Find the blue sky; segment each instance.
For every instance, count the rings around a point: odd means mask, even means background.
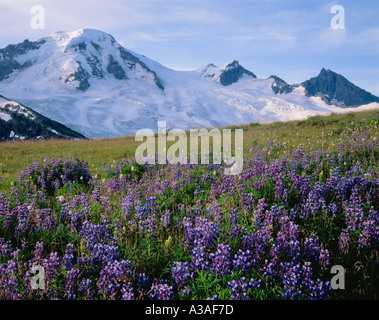
[[[290,83],[298,83],[318,74],[322,67],[328,68],[340,73],[357,85],[379,96],[379,0],[345,0],[335,1],[313,0],[168,0],[150,0],[144,1],[114,0],[108,1],[86,0],[79,1],[67,0],[34,1],[0,0],[0,48],[10,43],[18,43],[25,39],[36,40],[57,31],[71,31],[82,28],[95,28],[111,34],[125,47],[148,57],[176,70],[193,70],[212,62],[217,65],[222,65],[232,59],[238,60],[243,66],[262,78],[275,74]],[[32,18],[31,7],[37,3],[45,8],[45,30],[32,30],[30,23]],[[334,15],[330,12],[333,5],[342,5],[345,10],[345,30],[335,30],[329,25]]]

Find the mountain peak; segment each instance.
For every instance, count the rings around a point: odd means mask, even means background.
[[[105,32],[93,29],[79,29],[77,30],[68,32],[64,31],[60,31],[52,33],[51,35],[43,39],[48,41],[50,40],[54,42],[58,48],[62,48],[62,52],[72,47],[82,44],[83,48],[87,45],[91,43],[96,43],[98,46],[104,44],[107,46],[113,45],[116,41],[113,36]]]
[[[322,68],[319,74],[319,76],[328,75],[342,76],[341,77],[343,76],[335,72],[330,69]]]
[[[272,89],[275,94],[286,94],[292,92],[294,87],[293,85],[290,85],[285,81],[277,76],[273,75],[272,75],[267,79],[272,79],[273,81],[272,85],[271,86]]]
[[[237,82],[243,75],[247,75],[253,78],[257,78],[255,74],[243,68],[237,60],[231,60],[224,65],[219,67],[218,67],[211,63],[206,66],[206,67],[199,69],[198,73],[199,72],[203,78],[212,78],[223,85],[227,86]]]
[[[225,65],[220,68],[224,69],[233,68],[237,68],[241,66],[238,61],[233,59],[234,60],[231,60],[225,64]]]
[[[357,106],[367,104],[374,102],[379,102],[379,98],[364,90],[358,87],[341,75],[329,69],[322,68],[318,76],[310,79],[300,84],[305,88],[307,96],[319,96],[323,100],[329,104],[334,104],[342,106]]]
[[[54,37],[55,36],[63,36],[70,39],[80,37],[93,38],[104,37],[108,37],[113,38],[113,36],[107,33],[100,30],[95,29],[91,29],[81,28],[83,29],[79,29],[72,31],[59,31],[53,32],[50,36]]]
[[[255,74],[248,70],[242,67],[238,61],[236,60],[231,60],[223,67],[223,71],[220,76],[220,83],[224,85],[225,86],[230,85],[238,81],[241,77],[245,75],[249,76],[253,78],[257,78]]]
[[[164,89],[155,72],[150,69],[136,56],[121,46],[110,34],[94,29],[79,29],[71,32],[59,31],[36,42],[31,42],[27,40],[20,44],[11,46],[0,50],[0,81],[14,75],[13,71],[17,70],[25,72],[30,70],[29,75],[33,82],[38,83],[38,75],[45,74],[49,76],[52,83],[57,81],[65,83],[65,89],[69,89],[68,85],[82,91],[86,91],[97,79],[111,78],[119,80],[129,80],[133,79],[151,83],[160,89]]]

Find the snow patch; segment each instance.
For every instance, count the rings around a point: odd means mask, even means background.
[[[9,122],[12,118],[10,115],[0,112],[0,119],[1,119],[7,122],[8,120]]]

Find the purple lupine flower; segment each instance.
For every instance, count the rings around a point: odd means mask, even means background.
[[[216,249],[216,252],[209,255],[210,259],[213,261],[211,265],[211,268],[218,274],[222,276],[227,275],[231,273],[231,249],[228,245],[224,244],[219,244]]]
[[[338,208],[337,204],[333,203],[330,203],[328,207],[328,212],[332,213],[332,216],[335,217],[337,216]]]
[[[98,224],[94,224],[90,221],[86,219],[80,229],[79,233],[85,242],[88,248],[90,249],[96,244],[100,243],[112,245],[116,245],[116,241],[112,234],[112,229],[111,231],[109,223],[107,220],[103,220]]]
[[[169,226],[170,222],[171,215],[171,211],[169,210],[165,210],[165,213],[162,215],[160,220],[162,225],[166,228]]]
[[[29,242],[27,241],[22,240],[21,245],[21,249],[23,250],[27,250],[29,246]]]
[[[71,269],[66,273],[65,288],[65,295],[68,300],[75,300],[77,296],[77,282],[80,271],[78,269],[74,268],[72,269]]]
[[[79,292],[83,292],[83,298],[86,300],[91,300],[94,298],[93,285],[93,281],[90,279],[84,279],[80,281],[79,286]]]
[[[230,220],[230,224],[233,225],[237,224],[238,220],[238,209],[231,209],[229,214]]]
[[[119,259],[119,250],[120,250],[118,246],[111,246],[106,244],[98,243],[92,247],[92,248],[90,252],[91,260],[94,266],[95,265],[102,266],[106,265],[110,262],[112,262]]]
[[[190,288],[186,288],[182,290],[181,293],[182,296],[190,296],[192,293],[192,289]]]
[[[202,270],[208,270],[209,268],[209,264],[206,260],[206,256],[205,249],[201,244],[195,246],[192,250],[191,255],[192,256],[191,261],[191,267],[194,273]]]
[[[231,300],[238,300],[239,296],[240,284],[241,286],[240,281],[234,280],[230,281],[232,282],[228,282],[227,287],[230,288],[232,296],[231,295]]]
[[[0,264],[0,298],[8,300],[20,300],[22,295],[18,293],[19,286],[17,277],[18,271],[16,262],[12,260],[8,260],[7,264]]]
[[[191,221],[185,218],[183,220],[183,225],[185,229],[185,234],[183,240],[184,243],[191,247],[192,247],[197,243],[202,245],[207,248],[213,248],[214,245],[221,231],[214,222],[210,222],[206,217],[201,217],[195,216],[195,224],[193,227]]]
[[[95,186],[95,187],[92,193],[91,197],[92,201],[96,202],[100,202],[101,199],[100,186]]]
[[[148,215],[148,211],[146,206],[142,206],[142,205],[141,201],[137,201],[137,202],[134,209],[136,214],[135,215],[136,218],[140,220],[141,220],[147,217]]]
[[[121,200],[121,204],[122,210],[124,217],[128,217],[130,214],[132,209],[135,204],[134,199],[134,197],[130,195],[129,195],[122,199]]]
[[[124,283],[121,289],[121,300],[135,300],[134,291],[131,283],[129,282],[126,284]]]
[[[173,300],[174,291],[172,286],[170,286],[166,283],[160,283],[156,280],[155,280],[152,285],[150,292],[149,297],[152,300]]]
[[[222,222],[223,214],[221,204],[215,202],[208,205],[206,210],[207,212],[207,217],[211,220],[213,220],[216,224],[220,225]]]
[[[144,234],[146,234],[153,237],[156,237],[156,226],[155,219],[151,218],[148,218],[148,219],[141,221],[140,222],[140,232]]]
[[[323,267],[325,268],[326,266],[330,265],[330,260],[329,251],[326,249],[321,249],[320,251],[319,260],[319,264]]]
[[[10,240],[6,241],[4,238],[0,238],[0,258],[9,258],[13,250],[11,241]]]
[[[277,201],[280,199],[285,206],[288,202],[288,199],[289,195],[288,191],[283,182],[282,176],[279,173],[275,178],[275,201]]]
[[[378,227],[373,219],[368,219],[362,223],[363,229],[360,234],[359,237],[358,242],[358,246],[360,249],[365,248],[367,248],[375,246],[379,241],[379,227]]]
[[[303,212],[302,218],[306,220],[307,220],[309,216],[313,216],[318,212],[324,207],[326,206],[326,202],[324,197],[325,193],[324,190],[324,186],[321,182],[316,182],[313,187],[313,188],[309,193],[305,203],[303,204],[302,205],[302,214]]]
[[[313,300],[324,299],[331,290],[331,288],[329,282],[322,282],[319,278],[315,283],[312,279],[312,271],[310,265],[312,264],[309,262],[305,262],[302,268],[301,273],[301,284],[300,284],[302,289],[308,298],[308,299]]]
[[[257,210],[254,213],[254,214],[256,218],[257,222],[260,222],[264,220],[265,216],[264,214],[265,210],[265,209],[268,205],[266,203],[266,199],[264,198],[262,198],[258,200]]]
[[[150,282],[145,273],[140,273],[139,275],[138,273],[137,288],[138,292],[143,295],[146,295],[150,287]]]
[[[339,238],[339,253],[342,254],[348,254],[350,246],[350,237],[348,229],[342,229],[342,231]]]
[[[44,269],[44,275],[45,287],[44,291],[47,296],[51,299],[57,299],[59,294],[58,293],[58,289],[54,283],[59,276],[60,270],[60,258],[59,258],[57,253],[53,251],[50,255],[48,259],[44,259],[42,263],[42,265]]]
[[[38,213],[37,222],[38,226],[40,230],[51,231],[52,231],[56,228],[57,224],[57,220],[55,216],[54,217],[50,209],[40,209]]]
[[[262,280],[260,279],[256,280],[252,278],[251,278],[248,284],[250,289],[256,290],[254,289],[259,290],[263,289],[261,288],[262,284]]]
[[[65,254],[62,259],[62,263],[64,267],[65,265],[66,270],[69,270],[73,268],[75,263],[74,255],[75,251],[73,245],[74,244],[69,243],[66,247]]]
[[[246,291],[250,288],[250,284],[246,282],[246,279],[247,278],[243,277],[239,280],[237,280],[233,279],[233,280],[228,282],[227,287],[230,288],[231,298],[231,300],[247,300],[248,296]]]
[[[379,221],[379,214],[375,209],[374,211],[374,207],[370,207],[370,208],[367,218],[368,220],[372,220],[376,222]]]
[[[134,232],[137,228],[137,221],[133,219],[132,219],[128,221],[128,227],[131,232]]]
[[[202,194],[206,191],[202,190],[201,190],[200,186],[197,186],[195,190],[194,189],[194,194],[195,196],[201,194]]]
[[[253,254],[249,251],[251,250],[242,251],[240,248],[237,253],[235,255],[232,263],[235,270],[249,271],[252,267],[254,267],[256,263],[253,259]]]
[[[44,249],[44,243],[42,242],[38,242],[38,240],[35,246],[34,254],[33,258],[33,262],[41,262],[42,260],[43,253]]]
[[[162,189],[163,192],[167,190],[171,183],[169,180],[166,180],[162,181],[161,185]]]
[[[186,262],[174,262],[171,271],[172,278],[176,284],[180,287],[184,287],[188,279],[192,279],[192,275],[191,275],[189,266],[189,262],[188,261]]]
[[[231,232],[229,232],[227,233],[228,237],[232,238],[236,238],[241,234],[243,233],[244,228],[242,228],[238,223],[237,225],[233,225]]]
[[[351,195],[349,203],[345,209],[345,217],[346,224],[348,227],[348,229],[356,230],[361,227],[361,225],[364,219],[363,205],[361,200],[357,186],[355,186],[352,191],[352,195]]]
[[[298,299],[304,297],[304,295],[300,289],[299,286],[300,286],[301,278],[301,271],[299,263],[298,265],[290,267],[284,274],[283,277],[283,289],[284,291],[281,297],[283,299],[288,299],[288,298],[292,300]]]
[[[313,260],[314,261],[318,261],[318,260],[320,253],[321,248],[320,245],[319,237],[315,234],[311,233],[310,236],[305,239],[304,246],[304,253],[308,258]]]
[[[148,216],[155,216],[153,215],[157,214],[157,205],[158,207],[157,199],[154,195],[153,197],[147,198],[146,201],[145,205],[146,211]]]
[[[271,222],[267,219],[262,227],[262,229],[258,229],[255,233],[249,233],[243,237],[242,244],[242,249],[246,251],[246,250],[250,250],[253,254],[254,259],[258,262],[263,259],[266,251],[270,246],[273,241],[272,234]]]
[[[281,226],[274,243],[270,251],[270,253],[275,263],[279,262],[280,257],[282,253],[283,253],[292,258],[293,260],[298,262],[300,259],[300,244],[298,239],[299,237],[299,229],[297,225],[291,221],[290,221],[288,216],[285,216],[280,219]]]
[[[119,261],[115,260],[113,261],[109,261],[107,265],[104,266],[100,273],[100,276],[98,282],[99,291],[105,299],[111,300],[115,300],[121,294],[122,284],[129,282],[130,272],[130,268],[131,264],[129,260],[125,260]]]

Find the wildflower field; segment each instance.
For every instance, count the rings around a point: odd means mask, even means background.
[[[143,300],[204,300],[208,299],[231,300],[324,299],[377,299],[379,295],[379,111],[314,117],[307,120],[284,123],[244,125],[244,171],[238,176],[224,176],[224,165],[175,165],[138,165],[133,158],[136,145],[132,138],[80,141],[52,141],[0,143],[0,298],[6,300],[14,299]],[[336,290],[331,288],[331,267],[339,265],[345,269],[345,288]],[[32,281],[36,265],[44,269],[44,288],[33,289]]]

